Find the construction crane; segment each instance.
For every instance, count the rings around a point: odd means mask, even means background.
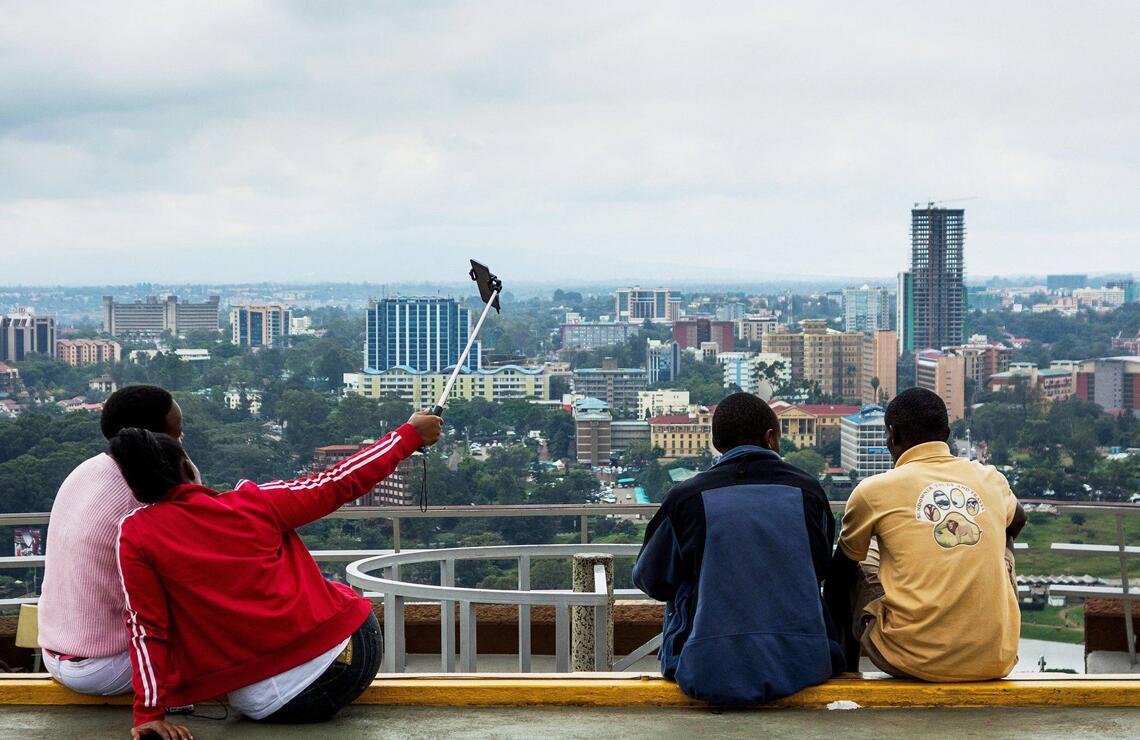
[[[963,197],[929,201],[925,203],[926,208],[933,209],[936,205],[948,203],[960,202],[980,199],[980,196],[969,196],[967,197]],[[916,209],[922,207],[923,203],[919,202],[915,202],[913,207]]]

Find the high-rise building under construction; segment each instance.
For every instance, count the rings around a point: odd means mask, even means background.
[[[912,209],[911,239],[912,245],[909,297],[912,302],[906,313],[913,323],[910,332],[911,348],[918,350],[963,344],[965,299],[964,284],[964,244],[966,232],[963,209],[942,209],[929,205]]]

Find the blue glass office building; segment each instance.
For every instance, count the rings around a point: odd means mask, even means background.
[[[404,367],[423,372],[443,372],[457,363],[471,331],[470,311],[453,299],[441,298],[387,298],[371,302],[367,311],[367,326],[364,365],[366,371],[381,372],[397,367]],[[481,345],[477,343],[464,366],[471,370],[477,370],[481,363]]]

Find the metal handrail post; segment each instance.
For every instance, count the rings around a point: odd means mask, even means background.
[[[476,642],[477,622],[475,604],[470,601],[460,601],[460,629],[461,633],[460,652],[460,671],[464,673],[474,673],[477,669],[477,646]]]
[[[454,600],[441,600],[440,605],[441,633],[441,670],[445,673],[454,672],[456,663],[455,604]],[[441,586],[448,587],[453,587],[455,583],[455,559],[440,560],[440,578]]]
[[[565,604],[558,604],[555,608],[555,673],[568,673],[570,660],[570,625],[569,606]]]
[[[532,666],[531,610],[529,604],[520,604],[518,608],[518,642],[519,658],[518,663],[520,672],[527,673],[531,672]],[[520,591],[530,591],[530,556],[521,554],[518,559],[518,587]]]
[[[1137,657],[1135,631],[1133,615],[1133,602],[1131,595],[1126,550],[1126,542],[1123,523],[1123,513],[1117,513],[1115,517],[1118,540],[1120,551],[1120,562],[1123,598],[1122,606],[1124,614],[1125,630],[1131,666],[1137,666]]]

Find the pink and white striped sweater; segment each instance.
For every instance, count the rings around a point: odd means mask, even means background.
[[[55,653],[89,658],[110,656],[128,651],[130,635],[124,625],[125,607],[116,554],[120,520],[141,505],[133,496],[115,461],[105,452],[83,462],[63,482],[53,504],[46,546],[46,563],[38,613],[40,646]]]

